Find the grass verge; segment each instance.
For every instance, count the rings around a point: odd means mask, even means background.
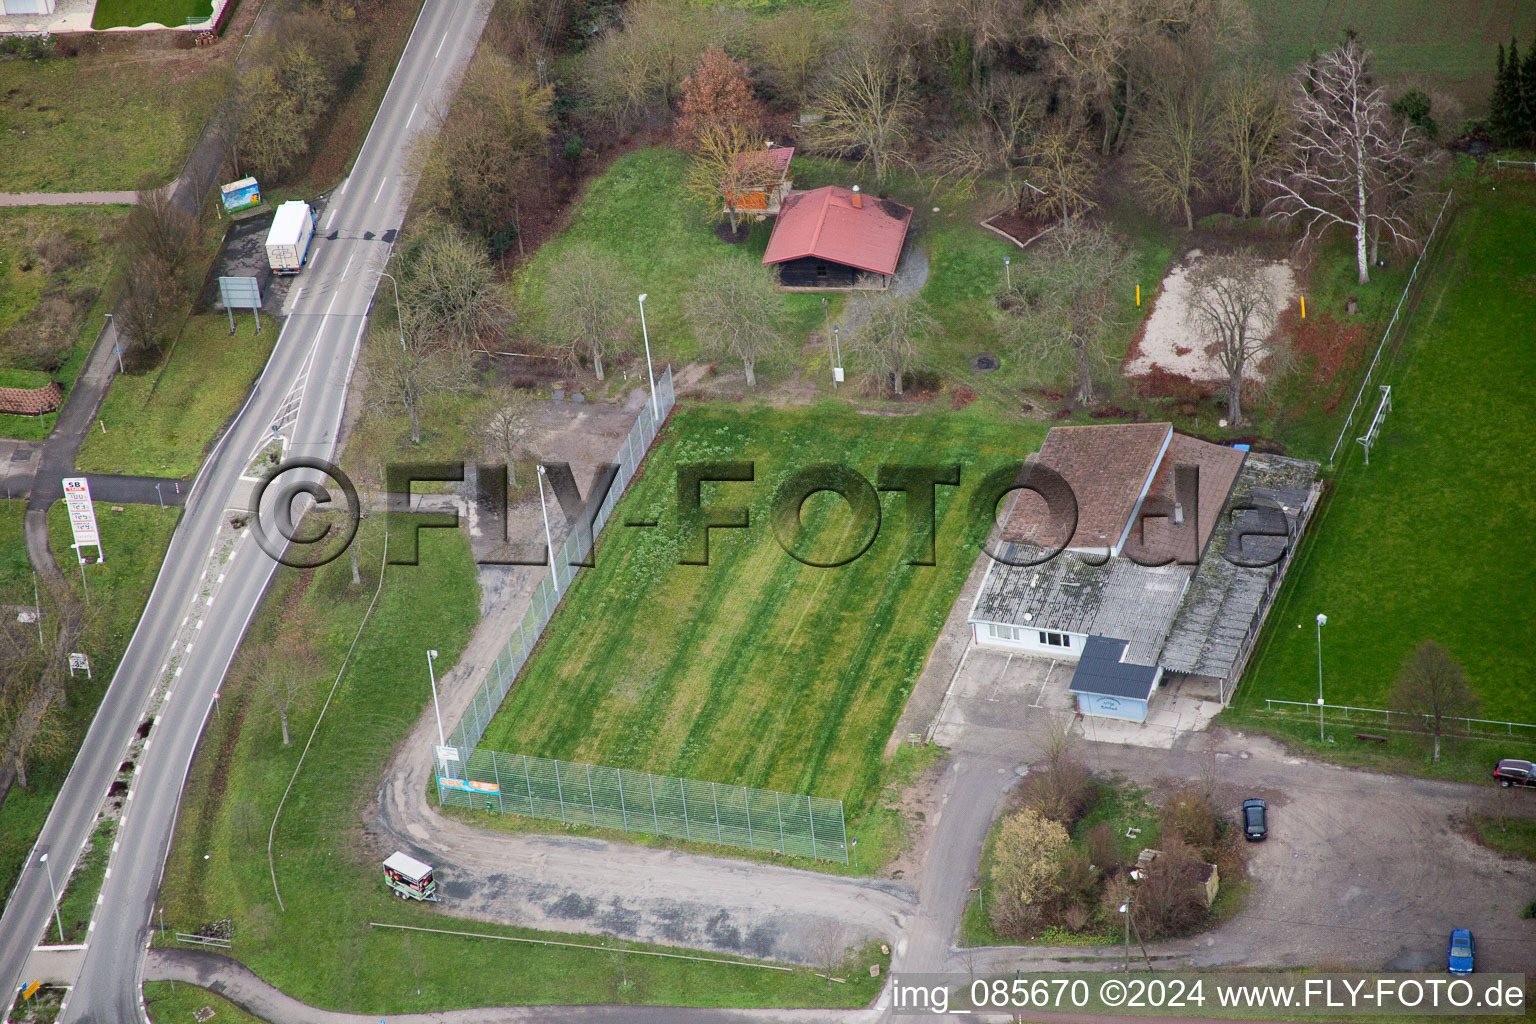
[[[231,415],[237,410],[269,356],[280,329],[270,318],[258,336],[253,318],[238,317],[235,335],[229,335],[227,318],[217,313],[190,317],[168,361],[141,376],[121,375],[115,379],[97,417],[106,426],[88,432],[77,459],[77,468],[85,472],[188,478],[195,475],[212,443]]]
[[[65,704],[51,712],[63,716],[62,736],[52,749],[39,754],[29,767],[27,787],[14,786],[0,807],[0,895],[8,898],[24,859],[40,831],[135,627],[164,557],[180,511],[129,505],[117,512],[104,502],[94,505],[108,561],[85,567],[89,597],[87,634],[81,646],[91,659],[92,678],[77,677],[69,683]],[[78,598],[83,598],[81,575],[72,549],[67,510],[61,501],[50,507],[48,519],[51,545],[66,582]],[[25,580],[30,591],[30,571]]]
[[[155,1024],[190,1024],[199,1020],[198,1014],[207,1007],[215,1011],[210,1019],[216,1024],[264,1024],[260,1019],[249,1014],[221,996],[206,989],[184,983],[174,985],[169,982],[146,982],[143,986],[144,999],[149,1018]]]
[[[168,28],[179,28],[191,21],[202,21],[212,16],[212,0],[97,0],[91,26],[95,31],[119,27],[138,27],[151,24],[159,24]]]
[[[1469,820],[1474,836],[1482,845],[1507,855],[1536,861],[1536,819],[1526,818],[1509,818],[1502,820],[1489,815],[1475,815]]]
[[[1523,560],[1508,558],[1506,539],[1536,530],[1536,514],[1527,498],[1535,466],[1527,450],[1509,443],[1536,430],[1536,412],[1525,384],[1536,372],[1536,314],[1523,290],[1509,285],[1536,261],[1536,184],[1511,182],[1495,191],[1471,188],[1436,264],[1426,268],[1425,293],[1397,358],[1380,377],[1393,386],[1393,403],[1367,468],[1352,451],[1290,572],[1237,702],[1245,709],[1262,707],[1263,697],[1309,702],[1316,697],[1318,673],[1314,615],[1327,613],[1322,655],[1324,697],[1333,704],[1384,709],[1401,666],[1421,640],[1436,639],[1462,664],[1482,700],[1481,718],[1536,723],[1536,692],[1522,683],[1536,672],[1536,655],[1528,642],[1527,602],[1510,597],[1530,594],[1530,574]],[[1514,741],[1503,756],[1526,756],[1531,743]]]
[[[828,403],[805,409],[689,407],[679,409],[615,514],[617,525],[631,519],[661,522],[657,530],[609,529],[590,568],[577,580],[481,743],[488,748],[843,799],[849,814],[857,815],[878,790],[884,744],[977,552],[976,542],[986,524],[971,521],[970,497],[986,472],[1037,447],[1040,430],[964,414],[872,419]],[[874,481],[879,465],[918,465],[938,461],[961,464],[961,487],[937,487],[935,566],[915,565],[904,497],[883,498],[885,521],[863,555],[838,568],[812,568],[784,552],[770,523],[773,494],[788,476],[818,462],[837,462]],[[750,529],[712,532],[708,566],[678,564],[685,551],[677,510],[678,469],[681,464],[717,460],[753,460],[755,483],[704,484],[704,508],[748,507]],[[801,555],[824,563],[849,557],[870,534],[871,523],[855,523],[844,500],[823,492],[805,501],[802,531],[785,530]]]
[[[63,942],[76,943],[84,941],[105,874],[117,828],[116,821],[112,819],[101,819],[97,824],[60,897],[59,913],[63,928]]]

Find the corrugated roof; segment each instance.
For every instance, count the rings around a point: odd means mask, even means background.
[[[762,262],[765,266],[810,256],[888,276],[895,271],[913,212],[911,208],[890,200],[863,195],[861,208],[853,207],[851,191],[834,185],[795,194],[785,197]]]
[[[1068,546],[1076,550],[1116,551],[1173,433],[1170,423],[1149,423],[1055,427],[1049,431],[1034,463],[1059,473],[1071,488],[1077,504],[1077,524]],[[1027,540],[1051,545],[1058,544],[1068,525],[1048,515],[1044,500],[1027,491],[1021,493],[1001,534],[1006,541]]]
[[[1157,667],[1131,663],[1121,660],[1127,646],[1124,641],[1100,636],[1089,636],[1069,686],[1069,691],[1144,700],[1149,697],[1158,672]]]

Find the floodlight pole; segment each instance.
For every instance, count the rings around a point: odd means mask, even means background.
[[[650,387],[653,417],[659,426],[660,419],[651,356],[648,341],[648,332],[646,324],[644,309],[644,302],[648,297],[648,293],[642,293],[638,297],[645,351],[646,351],[648,380]]]
[[[111,325],[114,336],[114,352],[116,356],[120,373],[125,373],[121,356],[120,337],[117,331],[114,314],[109,312],[104,314],[107,319],[111,321]]]
[[[1319,712],[1320,744],[1325,742],[1324,721],[1324,701],[1322,689],[1323,683],[1321,652],[1321,630],[1328,620],[1324,613],[1318,613],[1316,617],[1317,631],[1318,694],[1317,701]]]
[[[444,735],[435,682],[434,660],[438,653],[436,649],[428,649],[427,654],[427,662],[429,670],[429,676],[440,742],[440,747],[446,746],[446,740]]]
[[[394,288],[396,302],[397,324],[399,331],[399,338],[402,348],[402,352],[406,350],[403,328],[403,308],[400,300],[397,281],[392,275],[382,270],[378,270],[374,272],[381,277],[390,279]]]
[[[558,591],[558,579],[556,573],[554,551],[543,487],[543,479],[546,474],[546,470],[543,464],[536,465],[538,479],[541,509],[546,537],[546,542],[550,572]]]
[[[64,936],[58,896],[51,873],[51,865],[48,864],[49,854],[45,851],[40,858],[40,862],[45,866],[53,902],[60,944],[64,944]]]

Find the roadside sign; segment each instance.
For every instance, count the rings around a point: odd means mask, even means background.
[[[71,652],[68,657],[70,674],[73,679],[76,672],[81,670],[85,671],[88,679],[92,678],[90,663],[87,655],[79,652]]]
[[[62,482],[74,543],[79,561],[83,564],[85,559],[81,549],[86,546],[96,546],[99,561],[105,561],[87,479],[83,477],[71,478],[63,478]]]
[[[438,781],[441,788],[453,789],[471,792],[495,793],[499,791],[494,783],[469,780],[462,780],[439,776]]]
[[[22,999],[30,999],[39,989],[42,983],[40,979],[37,979],[32,982],[23,990]]]
[[[235,332],[233,312],[236,308],[250,309],[255,313],[257,333],[261,330],[259,312],[262,302],[258,279],[254,277],[226,277],[220,276],[218,280],[221,298],[229,317],[231,335]]]
[[[438,759],[443,762],[460,760],[460,756],[457,748],[453,746],[437,746],[436,749]]]

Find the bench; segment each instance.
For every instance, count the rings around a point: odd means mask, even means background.
[[[1384,743],[1388,741],[1388,737],[1383,735],[1364,733],[1354,733],[1355,738],[1361,740],[1372,740],[1380,743]]]

